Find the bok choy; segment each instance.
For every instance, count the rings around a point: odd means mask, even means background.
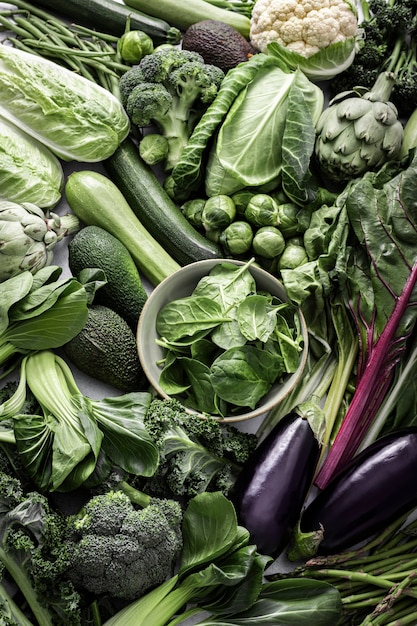
[[[24,467],[38,489],[42,491],[72,491],[84,484],[88,479],[92,480],[97,465],[97,482],[115,465],[131,474],[149,476],[156,470],[160,455],[141,419],[148,409],[152,398],[151,394],[146,392],[134,392],[120,396],[94,400],[84,396],[78,388],[70,368],[63,359],[50,350],[43,350],[25,356],[20,366],[20,382],[14,395],[0,407],[1,419],[12,419],[16,446]],[[28,387],[42,409],[42,414],[36,415],[18,414],[26,399]]]
[[[62,267],[50,265],[38,270],[35,275],[27,270],[0,283],[0,380],[16,367],[22,356],[34,351],[61,347],[80,332],[87,320],[90,291],[94,290],[98,283],[92,277],[92,271],[88,270],[78,281],[74,278],[60,279]]]
[[[86,162],[97,162],[109,157],[129,133],[129,120],[118,98],[101,86],[54,62],[37,55],[3,44],[0,48],[0,89],[1,93],[0,114],[46,146],[56,155],[62,159]]]

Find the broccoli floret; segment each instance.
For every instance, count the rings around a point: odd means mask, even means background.
[[[155,125],[159,132],[168,140],[168,153],[163,164],[168,173],[174,167],[198,120],[216,96],[225,74],[219,67],[205,63],[203,57],[196,52],[173,48],[163,48],[143,57],[139,64],[126,72],[119,80],[121,100],[133,124],[141,128]]]
[[[213,417],[202,418],[197,415],[187,413],[177,399],[154,399],[151,404],[144,418],[144,424],[160,452],[160,462],[157,472],[151,478],[139,478],[139,484],[146,492],[161,496],[190,498],[204,491],[222,491],[226,495],[234,484],[243,464],[253,452],[257,443],[257,435],[240,431],[232,425],[220,422]]]
[[[143,494],[143,508],[137,508],[122,490],[111,490],[104,493],[92,495],[79,512],[68,517],[68,538],[65,545],[70,555],[70,578],[75,587],[92,593],[98,596],[131,600],[138,598],[147,591],[163,582],[172,575],[174,566],[182,546],[182,535],[181,531],[182,511],[180,504],[176,502],[159,501]]]

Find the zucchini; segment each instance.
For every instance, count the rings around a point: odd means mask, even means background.
[[[219,21],[228,24],[234,28],[246,38],[249,38],[250,24],[250,19],[239,13],[218,7],[202,0],[189,0],[186,2],[178,2],[178,0],[159,0],[151,2],[148,0],[124,0],[125,5],[140,11],[146,11],[156,18],[162,19],[184,31],[190,26],[200,21],[209,19]]]
[[[223,258],[224,254],[218,245],[210,241],[189,222],[164,189],[151,169],[142,159],[136,146],[132,140],[128,137],[103,164],[109,176],[125,197],[130,206],[142,224],[176,262],[183,265],[206,259]]]
[[[150,234],[135,215],[121,192],[111,180],[99,172],[86,170],[71,172],[66,182],[65,189],[66,199],[73,213],[86,225],[94,225],[102,228],[121,241],[131,254],[138,268],[147,279],[155,286],[168,276],[180,269],[179,265]]]
[[[178,44],[181,39],[181,34],[178,28],[169,24],[164,20],[154,17],[148,14],[144,8],[144,12],[133,9],[115,0],[36,0],[35,6],[48,9],[88,27],[119,37],[124,34],[128,22],[130,21],[130,30],[140,30],[148,34],[156,45],[165,43]]]

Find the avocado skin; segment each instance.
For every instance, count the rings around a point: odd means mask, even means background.
[[[106,284],[97,290],[94,299],[94,304],[101,304],[114,310],[125,319],[135,333],[141,311],[147,299],[147,294],[142,282],[139,272],[128,250],[121,241],[105,230],[97,226],[92,225],[83,227],[68,244],[68,262],[71,273],[76,277],[84,268],[98,268],[104,271],[107,280]]]
[[[248,60],[248,58],[257,52],[241,33],[229,25],[220,21],[207,19],[196,23],[190,26],[184,34],[182,44],[183,49],[198,52],[204,59],[205,63],[215,65],[226,72],[240,63]]]
[[[94,378],[124,392],[146,390],[149,386],[139,360],[135,336],[126,321],[117,313],[108,307],[94,304],[90,306],[87,322],[80,333],[64,346],[64,351],[69,360],[81,371]]]

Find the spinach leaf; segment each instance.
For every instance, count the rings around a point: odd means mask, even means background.
[[[219,323],[228,320],[223,314],[222,309],[219,304],[210,298],[202,296],[196,296],[195,295],[168,302],[159,312],[156,321],[156,327],[158,334],[168,341],[175,341],[185,336],[193,337],[197,332],[201,338],[201,331],[208,332]]]
[[[211,382],[216,393],[224,400],[237,406],[248,406],[253,409],[259,401],[270,389],[274,381],[284,373],[283,361],[281,357],[253,346],[246,346],[228,349],[214,361],[211,367]]]

